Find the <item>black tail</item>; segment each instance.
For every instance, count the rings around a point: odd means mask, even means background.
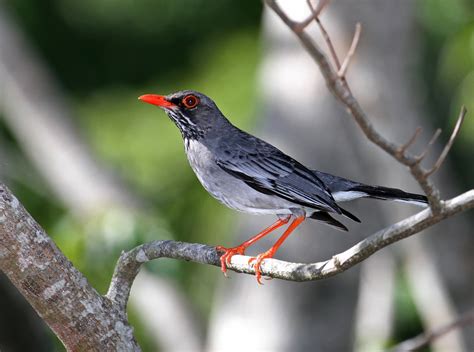
[[[410,193],[398,189],[379,186],[371,186],[330,174],[314,170],[315,175],[322,180],[332,194],[337,203],[341,202],[348,201],[360,198],[369,198],[405,202],[415,204],[421,206],[425,206],[428,202],[426,196],[418,194]],[[347,227],[329,215],[327,212],[320,211],[312,214],[310,218],[320,221],[337,228],[343,231],[347,231]],[[342,215],[355,221],[360,222],[359,218],[342,208],[340,208]]]
[[[428,201],[426,196],[418,194],[405,192],[399,189],[377,186],[372,186],[360,184],[352,188],[351,191],[364,193],[367,195],[365,197],[377,199],[398,201],[416,204],[419,205],[427,205]]]
[[[428,202],[426,196],[407,192],[398,189],[379,186],[372,186],[364,184],[330,174],[315,170],[314,172],[325,184],[329,189],[337,203],[360,198],[372,198],[377,199],[398,201],[411,203],[422,206],[426,205]]]

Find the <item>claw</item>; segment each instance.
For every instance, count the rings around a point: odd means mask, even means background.
[[[236,247],[228,248],[221,246],[216,246],[216,251],[225,252],[220,256],[221,270],[227,278],[227,267],[230,266],[232,257],[237,254],[244,255],[246,249],[251,245],[268,234],[287,223],[291,217],[290,215],[283,219],[279,219],[273,224],[262,231],[253,237]]]
[[[218,245],[215,250],[225,252],[220,256],[221,270],[227,278],[226,272],[232,257],[237,254],[244,255],[246,248],[248,247],[261,238],[265,236],[274,230],[284,225],[290,220],[291,215],[284,219],[280,219],[272,225],[255,236],[236,247],[230,248],[226,248]],[[305,220],[305,216],[299,216],[292,222],[283,234],[271,248],[265,252],[260,254],[256,257],[253,257],[248,260],[248,264],[254,267],[256,279],[259,284],[264,285],[261,281],[262,276],[261,271],[261,264],[265,258],[272,258],[278,249],[285,240],[293,231],[300,224]]]
[[[251,265],[254,267],[255,272],[255,276],[259,284],[263,285],[262,281],[261,280],[262,276],[261,271],[261,265],[264,259],[271,258],[273,257],[274,253],[271,249],[267,251],[258,255],[257,257],[253,257],[249,259],[248,264],[250,264],[255,261],[256,262]]]
[[[272,258],[278,249],[285,240],[293,231],[296,227],[304,221],[305,217],[301,216],[302,217],[298,217],[294,220],[283,234],[272,247],[265,252],[259,254],[256,258],[252,258],[249,260],[249,264],[255,260],[255,263],[253,265],[255,271],[255,275],[259,284],[262,284],[261,279],[261,264],[263,260],[268,258]]]
[[[226,278],[227,277],[227,267],[230,266],[232,257],[237,254],[244,255],[246,247],[242,245],[236,247],[228,248],[221,246],[217,246],[216,249],[218,251],[225,252],[220,256],[221,270]]]

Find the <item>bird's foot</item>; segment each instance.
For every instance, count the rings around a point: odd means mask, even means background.
[[[229,266],[231,261],[231,258],[235,255],[239,254],[240,255],[244,255],[244,254],[247,247],[248,246],[240,245],[239,246],[228,248],[222,246],[218,246],[217,245],[216,250],[220,252],[225,252],[221,255],[220,260],[221,266],[221,270],[226,278],[227,276],[227,266]]]
[[[250,258],[248,262],[249,264],[253,263],[252,266],[254,267],[256,279],[259,284],[262,284],[261,279],[262,275],[261,274],[261,265],[264,259],[273,258],[273,256],[275,252],[272,247],[268,250],[260,254],[256,257],[254,257]]]

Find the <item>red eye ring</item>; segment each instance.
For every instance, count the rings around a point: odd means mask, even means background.
[[[191,94],[186,96],[182,99],[182,103],[186,108],[191,109],[195,107],[199,104],[199,98],[194,95]]]

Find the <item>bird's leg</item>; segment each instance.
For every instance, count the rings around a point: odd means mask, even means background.
[[[305,220],[305,216],[300,216],[295,219],[288,227],[281,237],[277,241],[269,250],[260,254],[256,257],[251,258],[248,263],[254,262],[253,266],[255,270],[255,273],[258,283],[261,284],[261,276],[260,267],[263,260],[267,258],[272,258],[278,249],[290,234]]]
[[[252,237],[248,240],[237,246],[236,247],[228,248],[221,246],[217,246],[216,249],[217,251],[221,251],[225,252],[220,257],[221,266],[221,270],[226,276],[227,265],[230,265],[230,261],[232,257],[237,254],[243,255],[248,247],[257,241],[290,221],[291,215],[287,217],[279,219],[274,223],[256,235]]]

